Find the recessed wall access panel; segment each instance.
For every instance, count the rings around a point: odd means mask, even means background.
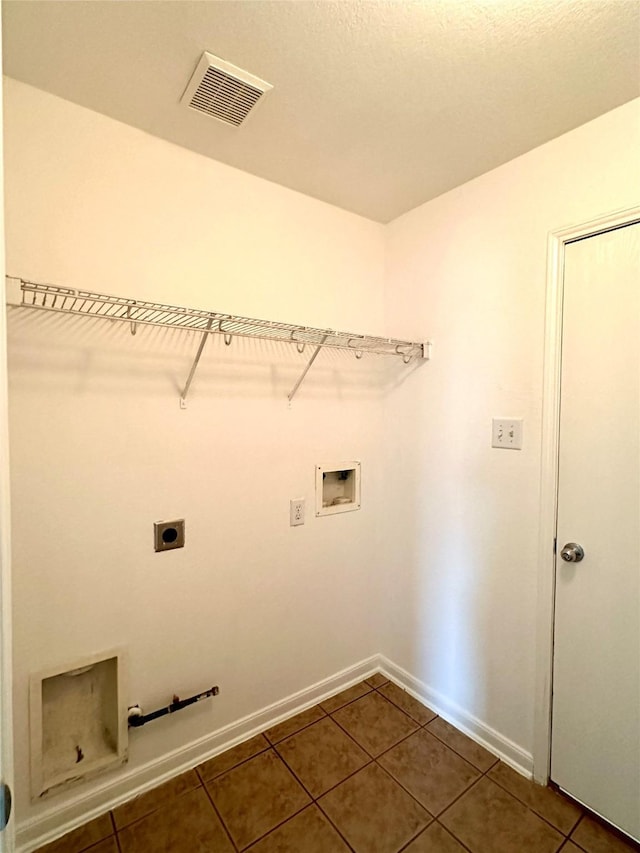
[[[316,516],[330,515],[359,509],[361,505],[361,495],[360,462],[354,461],[328,465],[316,466]]]
[[[125,684],[125,655],[121,649],[110,653],[96,655],[76,661],[70,666],[39,673],[32,676],[30,682],[31,792],[33,801],[58,791],[112,767],[125,763],[128,755],[127,695]]]

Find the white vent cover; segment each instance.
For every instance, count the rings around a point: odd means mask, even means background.
[[[185,91],[181,101],[191,108],[236,127],[242,124],[248,115],[271,89],[272,85],[225,61],[207,52],[204,52]]]

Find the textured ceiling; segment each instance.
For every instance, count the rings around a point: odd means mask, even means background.
[[[415,2],[277,0],[202,2],[158,0],[3,2],[4,71],[13,77],[215,159],[384,223],[409,209],[619,105],[640,94],[640,2],[636,0],[423,0]],[[184,107],[179,100],[204,49],[274,84],[274,90],[244,126],[234,129]]]

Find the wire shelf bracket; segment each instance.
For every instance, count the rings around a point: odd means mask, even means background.
[[[206,328],[202,335],[196,355],[180,399],[180,407],[183,409],[187,408],[186,399],[206,343],[214,321],[213,315],[209,320]]]
[[[326,335],[322,343],[318,345],[311,356],[302,373],[288,396],[289,406],[291,404],[296,393],[302,383],[320,351],[325,340],[326,340]],[[298,350],[301,352],[304,350]]]
[[[399,357],[406,364],[418,360],[429,360],[431,355],[431,342],[417,342],[323,329],[286,323],[246,318],[222,313],[156,303],[34,282],[7,275],[7,303],[12,306],[128,323],[132,335],[136,334],[138,325],[145,325],[202,332],[195,358],[180,397],[180,408],[186,408],[186,401],[208,338],[212,334],[222,335],[226,345],[230,345],[234,336],[294,344],[301,355],[309,344],[315,348],[302,373],[287,397],[290,405],[322,348],[351,351],[358,360],[366,353]]]

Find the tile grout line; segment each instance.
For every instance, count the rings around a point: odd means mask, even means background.
[[[375,762],[376,761],[366,754],[369,759],[365,764],[355,770],[335,784],[328,788],[316,797],[311,792],[282,755],[278,751],[277,754],[294,777],[304,789],[311,799],[313,803],[317,803],[319,799],[335,789],[344,782],[351,778],[361,771]]]
[[[379,687],[375,689],[381,696],[405,714],[417,724],[420,728],[424,728],[439,717],[432,709],[416,700],[402,688],[399,687],[389,680]],[[425,723],[420,723],[420,721],[416,719],[407,711],[391,698],[382,693],[382,688],[387,686],[390,684],[394,684],[400,690],[424,708],[434,715],[433,717]]]
[[[499,784],[499,788],[523,806],[536,817],[552,829],[561,836],[560,848],[559,846],[554,853],[558,853],[568,837],[560,830],[534,811],[525,803],[509,791],[508,791]],[[456,803],[485,777],[491,782],[497,784],[494,780],[487,776],[492,767],[488,769],[464,791],[449,804],[437,817],[437,820],[442,816]],[[458,837],[452,829],[443,824],[444,828],[454,836],[461,844],[463,843]]]
[[[205,780],[198,768],[203,766],[207,761],[193,767],[202,781],[202,785],[205,786],[231,771],[247,763],[254,758],[274,747],[272,745],[265,737],[265,747],[247,758],[241,759],[238,763],[233,765],[218,773],[210,779]],[[225,753],[220,753],[221,755]],[[235,747],[230,748],[234,749]]]
[[[114,839],[118,851],[120,851],[120,847],[116,834],[112,835],[109,835],[104,838],[92,843],[92,844],[87,847],[83,847],[78,853],[90,853],[104,843],[112,838]],[[35,853],[39,853],[36,850]],[[46,850],[46,846],[44,849]]]
[[[286,760],[277,749],[277,745],[273,746],[274,750],[304,790],[312,798],[312,803],[316,805],[349,847],[350,851],[353,849],[338,827],[332,820],[329,814],[326,813],[319,800],[326,795],[337,788],[345,782],[370,766],[375,765],[381,770],[419,805],[429,816],[430,820],[428,824],[422,828],[421,832],[425,830],[435,819],[428,809],[421,803],[402,785],[377,762],[378,758],[413,735],[421,729],[420,724],[409,715],[402,709],[389,700],[383,694],[379,694],[382,698],[387,700],[394,707],[410,719],[417,727],[417,728],[398,741],[378,756],[373,756],[362,744],[357,741],[355,737],[342,726],[339,721],[334,719],[333,714],[369,695],[372,692],[379,692],[377,688],[372,688],[372,690],[335,710],[327,715],[352,742],[369,757],[369,761],[320,794],[316,797],[310,792],[302,780],[289,765]],[[310,725],[320,722],[319,720]],[[283,743],[284,739],[278,743]],[[410,843],[414,839],[410,839]]]
[[[169,803],[173,804],[182,797],[194,792],[201,788],[205,788],[202,782],[199,774],[195,768],[186,773],[195,772],[198,779],[198,784],[189,789],[165,798],[155,807],[148,812],[125,824],[118,828],[115,820],[115,816],[112,811],[110,812],[114,829],[114,833],[118,850],[122,853],[122,847],[119,836],[121,834],[130,828],[139,824],[157,813]],[[90,853],[91,848],[86,848],[87,849],[79,852],[81,853]],[[130,802],[138,798],[133,798]]]
[[[500,785],[499,787],[508,794],[509,794],[534,815],[553,829],[560,834],[563,838],[568,839],[571,834],[582,818],[580,818],[573,828],[567,833],[562,829],[551,822],[549,819],[542,815],[510,791]],[[488,781],[498,784],[493,778]]]
[[[315,804],[325,818],[338,834],[342,839],[352,853],[358,853],[355,849],[347,839],[343,833],[332,819],[329,814],[325,811],[319,801],[315,801]],[[370,766],[368,764],[364,766]]]
[[[496,766],[500,761],[500,759],[488,750],[486,750],[494,759],[493,763],[485,770],[483,770],[476,765],[462,754],[461,752],[457,750],[434,732],[428,729],[428,726],[437,719],[444,719],[437,715],[431,720],[422,726],[422,728],[448,748],[478,771],[484,775]],[[468,738],[472,743],[476,743],[472,739]],[[467,737],[464,733],[460,732],[463,736]],[[481,745],[477,744],[475,745],[479,746]],[[484,749],[486,748],[482,747],[480,748]]]
[[[488,773],[490,768],[484,772],[467,762],[480,776],[475,779],[459,794],[437,814],[433,814],[433,820],[440,823],[439,818],[442,815],[461,798],[473,788]],[[397,779],[382,765],[377,765],[382,769],[410,796],[430,814],[429,810],[406,788],[404,784]],[[375,763],[383,756],[417,732],[413,732],[401,741],[394,745],[374,759]],[[443,825],[443,827],[459,841],[458,837],[452,831]],[[442,744],[457,756],[462,757],[444,743]],[[425,729],[422,726],[418,731]]]
[[[511,796],[523,805],[537,817],[542,820],[550,826],[557,832],[567,840],[585,815],[584,811],[580,813],[576,821],[568,832],[566,832],[555,825],[546,817],[540,813],[517,795],[508,789],[498,780],[488,776],[489,770],[483,775],[487,775],[490,781],[497,785],[505,792]],[[545,790],[548,789],[544,786],[540,786]],[[496,765],[493,765],[491,770]]]
[[[369,689],[361,695],[353,699],[346,702],[342,705],[336,708],[331,711],[327,711],[323,708],[322,703],[318,703],[317,705],[312,707],[320,708],[324,716],[333,719],[333,714],[338,712],[364,698],[374,692],[379,692],[377,688],[375,688],[370,685],[365,680],[358,683],[366,684]],[[309,723],[281,738],[276,741],[272,741],[269,737],[267,733],[270,730],[268,729],[261,733],[264,736],[271,747],[276,747],[277,745],[285,740],[298,734],[304,730],[309,728],[316,723],[321,721],[319,719],[313,721]],[[350,734],[344,730],[342,726],[339,727],[347,734]],[[334,721],[337,725],[341,725],[335,719]],[[329,697],[329,700],[322,700],[325,701],[330,701],[330,699],[336,697]],[[341,692],[334,695],[339,696]],[[386,699],[382,694],[379,695]],[[352,686],[354,687],[358,686],[357,684]],[[347,688],[348,691],[353,688]],[[417,721],[413,721],[418,725]],[[294,717],[289,719],[294,719],[296,715]],[[385,684],[389,683],[388,680]],[[284,720],[283,723],[288,721]],[[310,708],[305,710],[311,710]],[[304,711],[300,713],[305,713]],[[356,744],[359,746],[361,744]],[[407,713],[403,711],[403,713]],[[340,691],[345,692],[347,691]]]
[[[378,764],[378,759],[387,752],[394,748],[418,732],[421,728],[418,722],[413,719],[404,711],[389,700],[386,700],[418,727],[412,731],[377,756],[372,755],[362,744],[357,741],[355,737],[342,726],[339,721],[334,719],[333,714],[341,710],[348,705],[338,708],[332,713],[327,715],[353,743],[369,757],[370,761],[347,776],[315,798],[313,796],[295,772],[289,765],[284,757],[277,751],[277,747],[274,748],[287,767],[322,812],[339,834],[343,837],[339,829],[322,807],[319,801],[324,796],[337,788],[349,779],[356,775],[371,765],[375,765],[381,770],[410,797],[429,815],[430,821],[421,831],[423,831],[436,819],[429,810],[418,800],[382,766]],[[352,704],[366,697],[369,692],[360,697],[347,704]],[[348,841],[344,839],[348,846],[352,849]],[[373,692],[379,692],[374,687]],[[387,699],[381,693],[381,698]]]
[[[380,692],[380,688],[390,683],[390,680],[386,680],[388,681],[376,688],[373,688],[380,696],[388,702],[394,707],[402,713],[418,727],[416,729],[405,736],[382,752],[376,756],[372,756],[372,763],[376,765],[380,769],[395,783],[399,785],[399,787],[419,805],[423,809],[424,809],[431,818],[430,822],[427,826],[422,829],[420,833],[413,838],[407,843],[409,844],[423,832],[434,822],[437,822],[437,816],[432,814],[411,792],[382,765],[378,763],[379,759],[414,735],[419,731],[424,730],[426,726],[439,716],[436,715],[430,720],[426,723],[422,725],[403,709],[389,698]],[[462,759],[468,764],[477,772],[481,774],[478,778],[471,783],[459,796],[463,796],[470,788],[478,782],[487,771],[483,772],[478,768],[473,765],[465,759]],[[340,725],[339,721],[335,720],[334,721],[345,733],[350,736],[353,741],[362,749],[369,754],[367,750],[360,744]],[[450,803],[447,807],[444,808],[440,814],[444,813],[459,797],[458,797]],[[443,743],[443,745],[461,758],[461,756],[452,749],[448,745]],[[334,788],[339,786],[343,782],[339,782]],[[358,698],[364,698],[363,696]],[[339,708],[335,711],[340,710]],[[426,705],[422,707],[427,707]],[[491,767],[495,766],[495,762],[493,766]],[[368,764],[364,766],[369,766]],[[361,770],[365,768],[360,768]],[[352,776],[356,774],[351,774]]]
[[[623,844],[627,849],[633,853],[640,853],[640,842],[628,836],[612,824],[608,822],[596,813],[591,811],[588,807],[584,806],[567,794],[567,799],[578,807],[582,813],[580,818],[571,831],[574,832],[580,822],[584,819],[588,819],[600,826],[605,832]],[[569,839],[582,850],[587,850],[572,838]]]
[[[215,804],[212,796],[208,789],[207,784],[202,779],[202,778],[196,767],[196,772],[201,781],[201,785],[224,831],[228,838],[233,849],[236,853],[239,849],[219,811],[218,810]]]
[[[274,748],[274,750],[280,758],[294,778],[300,784],[303,789],[311,799],[311,805],[315,805],[321,812],[348,846],[349,850],[355,853],[354,850],[342,833],[326,813],[318,801],[323,796],[336,788],[347,779],[344,779],[325,791],[316,798],[308,789],[287,762],[285,758]],[[359,768],[347,777],[345,778],[350,778],[373,762],[369,761],[364,766]],[[288,820],[292,819],[291,816]]]
[[[495,764],[482,775],[485,777],[496,785],[522,805],[530,812],[549,826],[558,833],[563,839],[560,846],[555,853],[558,853],[564,845],[569,836],[543,816],[537,812],[512,792],[508,790],[501,784],[487,774],[497,765]],[[577,819],[579,823],[581,818]]]
[[[109,810],[109,815],[112,827],[115,840],[116,846],[118,853],[122,853],[122,849],[118,835],[117,826],[116,828],[114,813],[113,815],[113,810]]]
[[[469,853],[473,853],[472,849],[464,842],[455,835],[451,830],[444,826],[440,821],[436,819],[436,823],[456,841],[463,849]]]
[[[318,804],[316,800],[289,766],[277,749],[277,745],[292,737],[296,736],[325,719],[330,719],[335,723],[331,715],[322,709],[324,715],[274,743],[271,742],[265,733],[260,733],[265,737],[266,747],[253,755],[228,768],[211,779],[205,782],[197,766],[194,769],[226,833],[236,851],[249,849],[272,832],[279,828],[302,812],[311,805],[315,804],[320,808],[322,813],[342,838],[342,833],[334,825]],[[240,848],[236,844],[222,816],[217,809],[206,784],[211,783],[268,751],[272,751],[283,763],[294,779],[303,789],[309,797],[311,802],[305,804],[302,808],[271,828],[268,832],[251,842],[250,847]],[[362,767],[355,771],[353,775],[374,761],[366,750],[362,750],[370,760]],[[331,790],[346,780],[342,780],[330,789]],[[356,746],[362,749],[356,741],[351,738]],[[343,839],[349,848],[353,852],[353,848]],[[365,695],[372,691],[368,691]]]
[[[381,756],[410,737],[418,731],[420,730],[420,725],[407,714],[392,703],[390,702],[391,705],[402,713],[413,723],[418,727],[410,732],[395,743],[393,744],[378,755],[373,755],[361,744],[354,737],[340,722],[333,717],[333,714],[329,715],[340,728],[362,749],[375,761]],[[335,714],[336,713],[343,708],[336,709]],[[381,698],[386,699],[381,693]],[[364,696],[359,698],[365,698]]]
[[[475,785],[481,778],[486,777],[522,805],[536,817],[541,820],[562,836],[563,838],[568,839],[570,835],[575,829],[582,818],[581,815],[568,834],[558,827],[553,824],[543,815],[538,812],[527,803],[499,782],[501,781],[487,775],[500,763],[500,759],[496,757],[496,759],[492,765],[483,771],[471,762],[464,756],[427,728],[433,720],[421,727],[438,740],[445,746],[465,761],[482,775],[476,780],[458,797],[449,804],[440,814],[444,814],[455,802]],[[440,718],[437,715],[435,719]],[[494,755],[487,750],[489,754]]]
[[[448,829],[435,817],[432,822],[413,838],[396,853],[404,853],[410,845],[428,831],[436,823],[442,830],[450,835],[456,843],[460,845],[466,853],[475,853],[472,850]]]
[[[335,724],[350,738],[352,742],[368,756],[371,760],[357,770],[350,774],[335,785],[325,791],[314,801],[317,806],[322,812],[322,813],[345,841],[349,847],[350,850],[354,850],[337,826],[333,821],[330,816],[322,807],[322,804],[318,801],[324,796],[337,788],[345,782],[370,766],[375,765],[384,772],[386,772],[377,762],[377,757],[371,755],[371,753],[361,744],[341,725],[339,721],[334,719],[333,714],[336,713],[349,705],[367,696],[371,692],[377,692],[382,698],[387,699],[379,690],[377,687],[372,687],[372,691],[369,691],[356,699],[340,707],[335,709],[329,715]],[[424,831],[433,823],[434,819],[430,812],[419,802],[420,807],[424,809],[431,819],[429,822],[420,832]],[[395,744],[390,749],[412,736],[419,728],[410,733]],[[411,719],[415,723],[419,726],[419,723],[412,718],[396,705],[391,702],[391,704]],[[419,833],[411,839],[407,842],[410,843],[417,838],[420,833]],[[398,782],[391,777],[393,782]],[[385,684],[389,683],[388,680]],[[379,687],[385,686],[384,684]],[[416,800],[413,796],[412,799]]]
[[[388,771],[383,765],[378,764],[379,767],[410,796],[424,809],[432,816],[433,820],[437,820],[440,815],[444,814],[444,812],[475,785],[483,777],[479,777],[471,782],[458,796],[436,814],[432,812],[422,803],[416,797],[408,788]]]
[[[410,714],[392,699],[381,692],[381,688],[386,686],[389,684],[396,684],[389,680],[375,690],[385,699],[406,715],[418,725],[420,729],[426,730],[431,735],[436,738],[448,748],[473,767],[478,772],[483,774],[489,771],[484,771],[475,765],[459,752],[443,740],[436,734],[428,730],[428,726],[432,724],[436,719],[441,719],[446,722],[442,717],[434,712],[430,707],[425,705],[418,700],[414,700],[424,708],[434,715],[434,716],[425,723],[421,723]],[[489,769],[491,769],[500,759],[495,756],[489,750],[485,750],[496,759]],[[412,699],[414,698],[402,688],[397,685],[395,685]],[[463,732],[459,733],[466,737]],[[388,748],[392,749],[393,747]]]
[[[376,756],[373,757],[376,762],[381,758],[386,755],[398,746],[403,743],[416,734],[421,730],[419,728],[415,730],[404,736],[399,740],[384,750]]]
[[[122,853],[122,845],[121,845],[118,833],[115,830],[114,835],[117,849],[118,853]]]
[[[358,743],[352,735],[342,727],[338,721],[332,715],[376,691],[372,687],[369,691],[329,713],[323,710],[325,716],[271,745],[271,747],[292,774],[295,779],[311,799],[312,803],[318,807],[321,812],[352,852],[355,853],[354,849],[343,835],[339,829],[324,810],[318,800],[323,796],[336,788],[348,779],[375,762],[375,758],[362,745]],[[278,750],[277,746],[289,738],[296,736],[305,730],[322,721],[322,719],[329,719],[370,759],[364,765],[315,798]],[[272,832],[277,828],[288,821],[284,822],[273,828],[268,832]],[[290,820],[297,815],[293,815],[286,820]],[[267,833],[262,838],[266,837]]]
[[[319,808],[323,816],[327,818],[331,824],[345,842],[352,853],[356,853],[351,846],[343,837],[339,830],[332,823],[316,801],[311,798],[311,802],[307,803],[291,815],[273,827],[253,841],[247,846],[241,849],[241,853],[245,853],[245,851],[249,851],[260,842],[285,825],[300,815],[301,813],[315,805]]]
[[[427,728],[436,719],[442,719],[438,715],[421,727],[438,740],[445,746],[473,767],[490,781],[499,786],[503,791],[511,796],[523,805],[537,817],[548,825],[562,836],[568,839],[584,815],[582,811],[576,822],[567,833],[551,822],[546,816],[542,814],[502,784],[500,780],[492,778],[488,775],[501,761],[498,757],[494,756],[489,750],[485,750],[496,759],[493,764],[483,771],[475,765],[459,751],[445,741],[436,733]],[[545,790],[554,790],[546,786],[540,786]],[[459,733],[465,736],[463,732]]]
[[[316,805],[325,817],[344,841],[351,853],[355,853],[352,847],[344,838],[339,830],[321,808],[317,801],[301,780],[295,773],[277,749],[277,745],[270,744],[267,750],[263,750],[260,755],[267,751],[272,751],[280,760],[292,776],[294,780],[303,790],[309,798],[310,802],[305,803],[302,807],[272,827],[266,832],[243,847],[237,845],[231,836],[230,831],[227,827],[222,816],[218,811],[205,783],[203,786],[221,822],[235,849],[238,853],[242,853],[249,850],[269,835],[285,825],[311,806]],[[295,733],[297,735],[302,731],[320,722],[323,718],[317,720]],[[226,773],[236,769],[241,764],[237,764]],[[240,763],[242,764],[246,763],[256,756],[250,758]],[[280,743],[288,738],[283,738]],[[342,783],[340,782],[334,787]],[[291,737],[295,736],[292,733]]]
[[[240,853],[244,853],[254,847],[273,833],[284,826],[292,820],[299,816],[303,812],[314,803],[306,803],[304,806],[297,810],[292,814],[272,827],[266,832],[243,847],[239,847],[237,848]]]
[[[371,693],[376,691],[368,685],[367,685],[369,689],[359,696],[356,697],[335,708],[331,711],[327,711],[323,708],[322,703],[319,703],[319,707],[329,716],[338,711],[341,710],[349,705],[353,704]],[[326,702],[335,697],[340,695],[340,692],[333,697],[329,697],[329,700],[322,700]],[[354,687],[359,685],[355,684]],[[348,690],[353,688],[347,688]]]
[[[444,809],[436,817],[436,821],[442,825],[444,829],[450,833],[465,849],[469,849],[453,830],[442,823],[439,819],[442,816],[456,803],[485,778],[490,769],[483,773],[464,791],[458,796]],[[560,846],[552,853],[558,853],[564,845],[568,839],[561,831],[554,827],[551,827],[561,835],[561,839]],[[523,805],[537,817],[540,817],[512,794],[499,786],[504,791],[515,799],[519,803]],[[544,821],[547,825],[551,826],[548,821]],[[493,781],[491,778],[489,781]]]
[[[469,786],[452,800],[436,817],[438,820],[456,803],[477,785],[484,778],[484,774],[481,774],[478,778],[473,781]],[[443,825],[458,841],[457,835],[444,824]]]
[[[295,730],[284,736],[275,741],[271,740],[267,733],[268,729],[262,733],[265,738],[271,747],[275,747],[279,743],[303,731],[321,720],[324,716],[328,716],[327,712],[326,712],[321,707],[322,714],[321,718],[313,721],[304,725],[300,728]],[[321,706],[317,705],[311,707],[319,707]],[[286,719],[283,723],[287,722]],[[311,710],[310,708],[306,710]],[[305,713],[304,711],[300,713]],[[270,728],[275,728],[274,726]],[[289,718],[294,719],[295,718]]]
[[[390,779],[395,783],[429,815],[430,819],[429,823],[423,829],[423,830],[435,820],[437,816],[435,815],[422,803],[401,783],[385,768],[376,762],[376,766]]]
[[[570,838],[572,833],[576,830],[578,826],[581,822],[585,816],[586,814],[585,812],[581,812],[581,813],[572,828],[567,835],[568,838]]]
[[[135,797],[113,810],[113,822],[116,835],[129,827],[139,823],[165,806],[168,801],[172,802],[192,792],[202,785],[198,772],[194,768],[183,774],[179,774],[175,777],[140,796],[141,799],[153,791],[159,790],[165,785],[186,774],[195,773],[198,779],[198,783],[192,787],[161,799],[159,805],[156,805],[147,812],[118,827],[115,818],[115,811],[123,806],[135,801],[139,797]]]
[[[331,715],[330,716],[333,721],[344,734],[369,757],[372,761],[375,760],[375,756],[371,755],[368,749],[363,746],[352,736],[350,732],[345,729],[340,723],[340,722]]]

